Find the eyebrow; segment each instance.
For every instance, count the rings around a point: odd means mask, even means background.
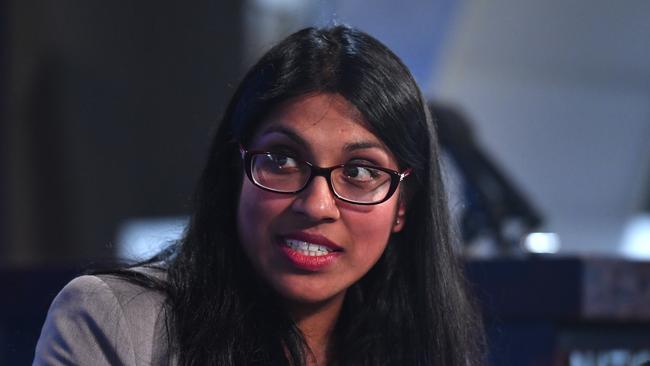
[[[262,133],[261,137],[267,135],[271,133],[279,133],[284,135],[298,144],[302,146],[306,146],[307,144],[305,140],[297,133],[293,130],[284,126],[276,125],[271,125]],[[351,142],[344,145],[343,149],[348,152],[352,152],[358,150],[376,148],[381,150],[385,150],[385,146],[379,142],[373,141],[359,141],[357,142]]]
[[[385,148],[381,143],[372,141],[362,141],[358,142],[348,143],[344,145],[344,150],[350,152],[357,150],[375,148],[383,150],[385,150]]]
[[[296,143],[305,146],[307,142],[303,138],[294,131],[290,129],[283,126],[275,125],[271,125],[260,135],[263,136],[267,135],[271,133],[279,133],[283,134]]]

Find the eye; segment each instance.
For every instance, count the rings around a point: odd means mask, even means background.
[[[383,172],[379,170],[369,167],[354,165],[346,165],[343,169],[345,177],[351,181],[362,183],[366,182],[370,182],[378,179]]]
[[[294,171],[298,168],[299,164],[297,160],[291,157],[281,154],[271,153],[267,153],[263,155],[261,163],[261,168],[265,170],[270,172],[281,173],[289,173]]]

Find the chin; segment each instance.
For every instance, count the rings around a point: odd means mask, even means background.
[[[342,301],[345,295],[346,291],[345,289],[341,290],[326,290],[322,288],[314,288],[313,286],[309,286],[306,288],[302,286],[295,287],[285,286],[274,286],[277,292],[284,300],[294,304],[305,305],[325,305],[332,302]],[[311,281],[309,278],[305,281]]]

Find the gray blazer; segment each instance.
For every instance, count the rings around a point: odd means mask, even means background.
[[[170,357],[163,305],[164,299],[162,294],[145,289],[108,274],[98,276],[82,276],[73,280],[61,290],[54,300],[50,308],[36,347],[33,365],[173,365],[176,361]]]

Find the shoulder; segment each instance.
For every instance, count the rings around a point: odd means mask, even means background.
[[[167,345],[165,298],[163,294],[143,287],[117,276],[112,275],[79,276],[65,286],[54,300],[47,315],[36,349],[34,364],[45,365],[80,364],[109,365],[117,364],[134,365],[145,365],[153,363],[160,357],[166,357]],[[159,275],[164,277],[164,272]]]

